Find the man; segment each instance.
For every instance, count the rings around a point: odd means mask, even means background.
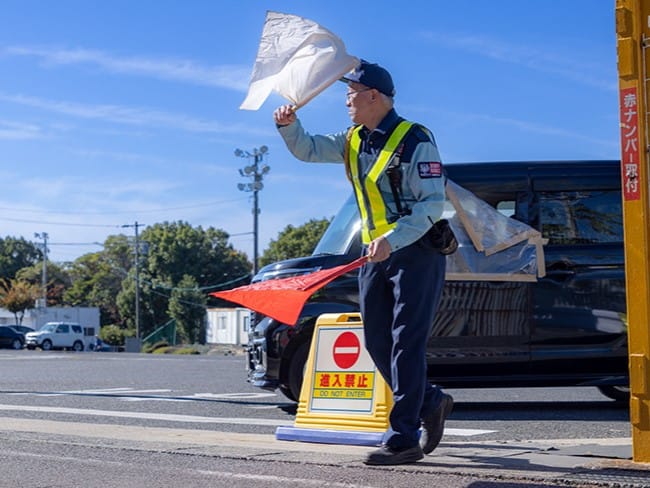
[[[367,350],[392,391],[394,403],[389,418],[390,425],[381,448],[370,453],[364,463],[374,465],[391,465],[415,462],[434,450],[443,435],[444,423],[453,408],[453,398],[428,383],[426,373],[426,345],[444,283],[446,257],[433,247],[426,233],[442,214],[444,199],[444,179],[439,155],[433,136],[425,127],[402,120],[393,108],[394,86],[390,73],[378,65],[363,62],[343,79],[348,85],[346,104],[353,126],[347,131],[329,135],[309,135],[304,131],[290,105],[279,107],[273,115],[280,133],[292,154],[302,161],[344,162],[353,185],[362,220],[362,240],[367,249],[368,262],[361,269],[359,275],[360,304]]]

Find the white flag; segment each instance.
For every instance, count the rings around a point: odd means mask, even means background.
[[[275,91],[288,100],[298,108],[304,105],[310,100],[359,64],[359,58],[348,55],[342,40],[328,30],[310,20],[297,16],[268,11],[267,14],[247,96],[239,109],[254,110],[259,109],[271,92]]]

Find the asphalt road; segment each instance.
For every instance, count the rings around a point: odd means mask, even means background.
[[[418,465],[397,469],[373,469],[360,463],[368,447],[294,443],[273,439],[277,426],[292,426],[297,408],[280,394],[252,388],[245,380],[245,363],[243,355],[166,356],[119,353],[84,353],[24,351],[0,351],[0,400],[0,487],[53,487],[87,486],[116,487],[221,486],[238,487],[293,486],[352,487],[425,486],[491,488],[559,486],[526,480],[499,481],[499,473],[487,472],[477,478],[443,470],[435,471],[435,457],[428,457],[434,469],[418,469]],[[615,439],[630,436],[628,409],[604,397],[594,388],[556,388],[552,389],[502,389],[450,390],[456,402],[442,443],[465,445],[487,441],[500,442],[531,439]]]

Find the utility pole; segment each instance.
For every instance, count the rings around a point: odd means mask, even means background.
[[[136,222],[133,224],[126,224],[121,226],[124,228],[129,228],[133,227],[135,232],[135,263],[134,261],[135,269],[135,316],[136,338],[139,342],[140,338],[140,291],[139,268],[139,227],[143,225]]]
[[[269,165],[261,165],[264,155],[268,153],[268,147],[263,145],[259,149],[255,148],[252,153],[238,149],[235,150],[235,156],[244,158],[253,159],[253,164],[245,167],[239,170],[240,176],[252,178],[252,182],[246,184],[242,183],[237,184],[240,191],[253,192],[253,204],[254,228],[253,232],[254,236],[253,259],[253,275],[257,274],[258,270],[258,243],[259,239],[258,222],[258,218],[260,211],[259,207],[258,192],[263,189],[262,177],[270,171]]]
[[[47,241],[49,237],[48,233],[44,232],[40,233],[35,233],[34,236],[35,238],[44,240],[43,241],[42,247],[43,255],[42,280],[42,291],[43,295],[42,302],[42,307],[43,309],[47,308],[47,256],[48,250],[47,245]]]

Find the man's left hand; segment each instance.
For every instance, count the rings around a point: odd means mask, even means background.
[[[391,247],[389,241],[383,236],[381,236],[371,242],[368,247],[368,254],[367,254],[369,262],[380,262],[386,260],[390,255],[391,251]]]

